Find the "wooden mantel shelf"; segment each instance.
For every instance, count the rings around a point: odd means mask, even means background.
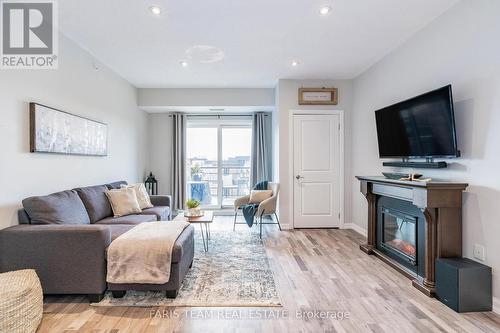
[[[430,182],[416,181],[411,181],[395,180],[386,178],[382,176],[356,176],[357,179],[360,180],[382,183],[386,183],[396,185],[414,187],[420,187],[430,189],[459,189],[464,190],[468,187],[467,183],[450,182],[428,181]]]
[[[415,287],[429,296],[433,296],[435,291],[435,262],[438,257],[462,257],[462,194],[469,184],[456,182],[426,182],[394,180],[379,176],[355,176],[360,182],[360,189],[368,202],[368,227],[367,244],[360,245],[360,249],[368,254],[374,254],[396,269],[409,276],[401,267],[394,263],[377,250],[377,199],[383,196],[390,197],[410,202],[421,210],[425,218],[425,274],[424,278],[414,277],[412,282]]]

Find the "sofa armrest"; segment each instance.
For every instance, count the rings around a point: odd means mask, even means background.
[[[49,294],[101,294],[106,288],[106,250],[111,242],[111,230],[109,226],[101,225],[19,225],[0,230],[0,272],[29,268],[35,269],[41,281],[44,293]]]
[[[172,215],[173,205],[172,196],[170,195],[150,195],[151,203],[155,206],[166,206],[170,207],[168,220],[172,220]]]
[[[150,195],[151,203],[155,206],[167,206],[171,208],[172,210],[173,206],[172,195]]]

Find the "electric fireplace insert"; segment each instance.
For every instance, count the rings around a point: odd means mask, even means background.
[[[425,220],[421,211],[411,203],[396,199],[383,197],[378,201],[378,215],[377,248],[388,256],[400,263],[410,271],[419,275],[423,275],[423,258],[424,244],[420,243],[424,241],[423,233],[425,230]]]

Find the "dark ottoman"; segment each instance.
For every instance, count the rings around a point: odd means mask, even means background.
[[[194,227],[190,224],[179,236],[174,245],[172,256],[172,261],[170,277],[169,281],[164,284],[120,284],[108,283],[108,290],[112,291],[113,297],[123,297],[127,290],[148,291],[165,291],[168,298],[175,298],[182,284],[182,282],[187,272],[192,265],[194,254]]]

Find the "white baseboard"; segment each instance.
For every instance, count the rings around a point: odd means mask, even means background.
[[[294,229],[289,225],[291,224],[283,224],[281,223],[280,225],[282,230],[289,230]]]
[[[500,299],[495,297],[493,297],[493,304],[492,311],[498,314],[500,314]]]
[[[367,237],[367,230],[354,223],[345,223],[343,227],[343,229],[351,229],[357,232],[365,237]]]

